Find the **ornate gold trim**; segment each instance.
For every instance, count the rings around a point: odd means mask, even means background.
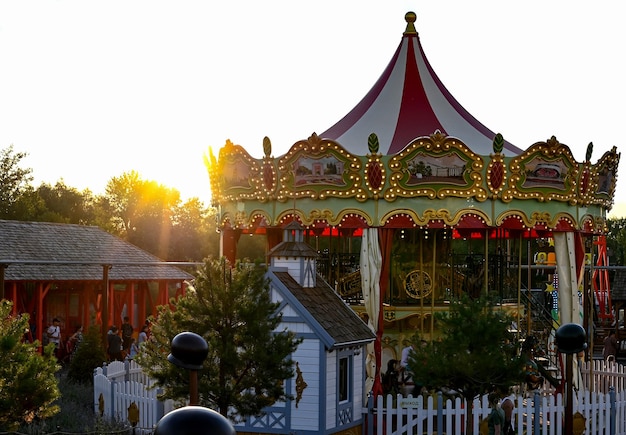
[[[426,197],[432,199],[438,198],[455,197],[467,198],[472,197],[479,201],[487,200],[487,192],[482,185],[483,181],[482,171],[484,166],[483,158],[470,150],[467,146],[457,139],[447,137],[438,131],[428,138],[421,138],[417,139],[396,155],[391,158],[388,165],[391,172],[389,179],[390,187],[384,192],[384,198],[388,201],[393,201],[399,197]]]
[[[277,195],[277,200],[285,202],[289,199],[306,198],[323,200],[328,197],[347,198],[354,198],[358,201],[367,201],[367,194],[362,187],[363,180],[361,176],[362,162],[358,157],[352,155],[336,142],[319,138],[315,133],[307,140],[298,142],[278,161],[278,170],[280,174],[280,185]]]
[[[526,151],[511,161],[509,165],[509,169],[511,174],[508,180],[508,186],[501,195],[502,201],[509,202],[515,199],[535,199],[542,202],[554,200],[565,202],[570,202],[573,206],[578,202],[576,187],[576,182],[579,168],[570,151],[566,145],[560,144],[553,135],[547,142],[537,142]]]
[[[403,286],[407,295],[414,299],[421,299],[429,296],[433,290],[433,283],[429,274],[419,269],[414,269],[405,276],[403,280]]]
[[[303,374],[299,367],[299,363],[296,361],[296,402],[295,406],[298,408],[299,403],[302,398],[303,393],[306,388],[307,388],[308,384],[304,381]]]

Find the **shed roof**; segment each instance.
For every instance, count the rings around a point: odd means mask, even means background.
[[[375,335],[370,329],[346,303],[342,300],[324,280],[318,276],[317,283],[314,287],[304,288],[298,284],[288,272],[277,270],[269,270],[284,287],[311,316],[323,333],[328,348],[334,348],[343,346],[369,343],[375,339]]]
[[[8,266],[5,272],[5,281],[102,281],[103,265],[111,265],[108,278],[113,281],[158,280],[167,280],[178,281],[192,279],[192,275],[175,266],[166,264],[159,258],[94,226],[37,222],[31,222],[0,220],[0,263]]]

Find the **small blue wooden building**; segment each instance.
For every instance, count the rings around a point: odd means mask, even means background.
[[[295,376],[285,382],[285,387],[293,399],[267,408],[262,416],[249,418],[246,422],[236,426],[237,433],[318,434],[361,434],[362,411],[366,375],[365,366],[366,346],[375,340],[375,335],[363,321],[316,272],[317,253],[303,241],[303,231],[298,223],[292,222],[285,227],[283,241],[270,252],[270,266],[267,273],[273,301],[280,303],[280,311],[283,317],[279,330],[289,329],[304,340],[292,356],[295,366]]]

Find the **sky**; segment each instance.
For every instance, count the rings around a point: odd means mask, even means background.
[[[626,3],[619,0],[594,2],[529,0],[522,2],[503,1],[315,0],[176,1],[4,0],[0,4],[0,150],[12,145],[15,151],[28,153],[21,166],[33,168],[34,184],[63,182],[68,186],[102,194],[109,179],[135,169],[142,177],[178,189],[184,199],[195,196],[209,204],[210,187],[203,159],[211,146],[215,154],[227,139],[244,147],[254,157],[261,157],[263,136],[270,137],[274,156],[284,153],[297,141],[326,130],[352,109],[375,83],[399,44],[406,25],[404,14],[413,10],[417,15],[416,26],[426,57],[448,90],[479,121],[523,150],[552,136],[570,147],[576,160],[583,161],[588,142],[594,142],[593,163],[614,146],[621,151],[626,142],[623,135],[626,67],[624,56]],[[621,161],[615,203],[610,217],[626,217],[626,175]]]

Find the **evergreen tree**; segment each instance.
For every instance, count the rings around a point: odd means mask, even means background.
[[[457,391],[467,402],[470,407],[475,398],[491,392],[507,393],[511,386],[521,382],[524,361],[518,354],[518,347],[508,330],[513,320],[512,316],[486,298],[472,299],[466,297],[452,303],[449,312],[436,314],[436,319],[441,328],[441,339],[424,346],[414,345],[414,350],[410,353],[408,366],[416,382],[434,388],[447,387]],[[468,412],[467,430],[472,427],[471,412]]]
[[[156,380],[158,385],[164,388],[164,397],[182,401],[189,397],[189,376],[187,371],[167,362],[171,340],[180,332],[189,331],[201,335],[208,343],[209,353],[198,376],[200,405],[217,409],[223,415],[236,422],[250,415],[259,415],[264,407],[288,398],[284,390],[283,381],[293,376],[293,363],[290,357],[300,342],[291,331],[276,331],[281,321],[277,303],[271,301],[268,282],[261,267],[239,263],[233,268],[225,261],[207,259],[198,272],[193,286],[184,297],[171,302],[172,306],[159,307],[158,317],[151,323],[152,333],[150,339],[142,345],[136,360],[148,374]]]
[[[24,336],[29,326],[29,318],[27,314],[16,316],[12,316],[12,303],[4,299],[0,304],[0,429],[9,430],[14,430],[21,424],[49,417],[59,412],[59,407],[53,403],[60,395],[55,373],[60,368],[53,353],[54,345],[50,344],[44,350],[43,355],[38,352],[39,342],[32,343],[25,341]]]
[[[70,364],[67,376],[72,380],[81,383],[93,383],[93,372],[96,367],[101,367],[103,363],[107,361],[107,357],[102,340],[102,336],[99,325],[92,325],[84,335],[80,344],[76,350]]]

